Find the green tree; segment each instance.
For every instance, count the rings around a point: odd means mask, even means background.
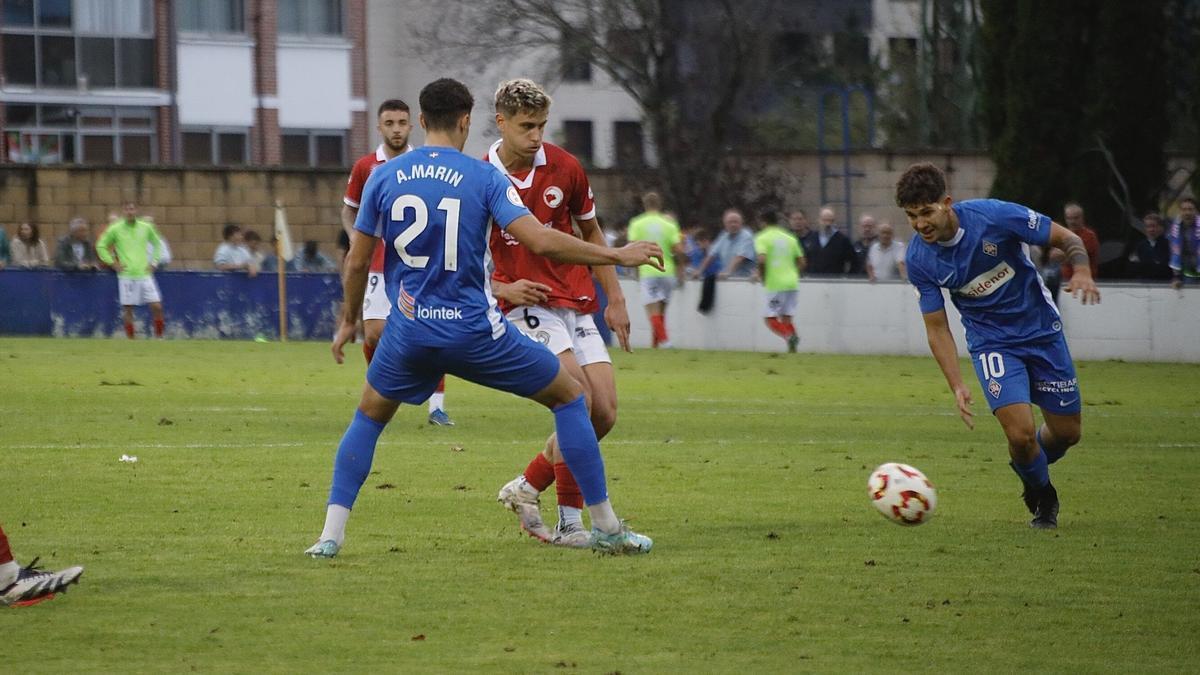
[[[1089,0],[983,0],[984,21],[983,112],[985,129],[997,173],[992,190],[994,196],[1024,203],[1056,217],[1067,200],[1080,201],[1101,238],[1126,238],[1131,216],[1155,206],[1164,181],[1167,85],[1165,52],[1162,46],[1166,30],[1166,0],[1142,0],[1138,2],[1097,2]]]

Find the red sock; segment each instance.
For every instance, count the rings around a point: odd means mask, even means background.
[[[538,452],[534,458],[529,464],[524,472],[524,476],[529,484],[540,492],[548,488],[555,480],[555,467],[544,457],[543,453]]]
[[[376,349],[376,345],[369,345],[364,342],[362,348],[365,359],[368,364],[370,364],[373,358]]]
[[[785,322],[781,322],[786,332],[786,337],[791,337],[796,335],[796,330],[794,325],[791,320]]]
[[[444,393],[445,389],[445,380],[444,375],[439,382],[435,391],[435,393]]]
[[[653,345],[657,346],[661,343],[667,341],[667,333],[663,315],[652,315],[650,318],[652,329],[652,335]]]
[[[125,322],[124,326],[126,335],[129,339],[133,339],[135,334],[135,330],[133,322]]]
[[[162,337],[164,331],[165,323],[164,319],[154,319],[154,330],[156,337]]]
[[[565,462],[553,465],[556,481],[557,505],[584,509],[584,501],[580,489]]]
[[[13,561],[13,557],[8,540],[2,528],[0,528],[0,564],[4,564]]]
[[[769,327],[772,332],[784,338],[788,337],[786,327],[777,317],[768,317],[767,322]]]

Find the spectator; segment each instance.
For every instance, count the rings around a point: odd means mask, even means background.
[[[258,269],[253,266],[251,253],[245,246],[243,232],[239,226],[232,224],[227,224],[223,229],[223,242],[217,247],[213,259],[214,266],[219,270],[226,271],[246,271],[250,277],[256,276]]]
[[[11,252],[10,245],[7,233],[4,227],[0,225],[0,269],[2,269],[9,264],[11,257]]]
[[[1065,225],[1074,233],[1082,238],[1089,260],[1093,279],[1097,278],[1099,265],[1100,246],[1098,236],[1086,223],[1083,209],[1078,203],[1068,203],[1064,208],[1064,215]],[[1062,263],[1062,280],[1069,282],[1073,271],[1072,266],[1068,263]]]
[[[719,278],[757,278],[757,268],[753,234],[745,227],[742,213],[737,208],[730,208],[724,212],[722,221],[724,230],[712,245],[700,268],[705,269],[712,260],[718,260],[720,267]]]
[[[868,279],[872,282],[880,280],[906,280],[905,246],[903,242],[894,239],[894,230],[891,224],[886,221],[879,225],[877,240],[870,244],[867,255],[866,268]]]
[[[244,244],[250,255],[252,265],[256,271],[262,269],[266,256],[262,249],[262,241],[261,237],[256,231],[250,230],[246,230],[243,234]]]
[[[261,272],[272,273],[277,273],[279,270],[278,241],[276,237],[272,236],[269,242],[269,250],[265,252],[260,269]],[[290,262],[284,268],[286,272],[291,269]]]
[[[878,240],[876,219],[871,214],[863,214],[859,222],[859,238],[853,245],[856,258],[855,268],[851,271],[860,274],[867,274],[867,259],[871,246]]]
[[[1164,235],[1163,219],[1158,213],[1150,212],[1143,217],[1144,232],[1145,236],[1137,242],[1128,256],[1130,276],[1143,281],[1158,281],[1171,279],[1173,275],[1170,266],[1170,247]]]
[[[815,237],[811,237],[804,245],[810,273],[814,275],[843,275],[851,272],[856,264],[854,248],[847,236],[840,232],[836,224],[836,216],[832,208],[826,206],[821,209],[819,216],[819,229]]]
[[[45,244],[40,238],[39,229],[35,224],[26,222],[19,226],[16,239],[11,242],[11,262],[14,267],[29,268],[47,267],[51,262]]]
[[[98,270],[99,266],[90,232],[90,226],[86,219],[77,217],[70,221],[68,234],[60,239],[57,246],[54,262],[56,268],[66,271],[91,271]]]
[[[803,250],[807,252],[813,247],[817,247],[819,243],[817,240],[817,233],[813,231],[808,220],[805,212],[800,209],[795,209],[789,215],[789,224],[792,231],[797,238]],[[805,268],[800,271],[804,272],[808,268],[808,263],[806,257]]]
[[[1172,222],[1167,235],[1170,248],[1170,268],[1173,272],[1173,288],[1180,288],[1186,278],[1190,284],[1200,282],[1200,267],[1197,262],[1200,257],[1200,221],[1198,221],[1196,201],[1191,198],[1185,198],[1179,201],[1179,216]]]
[[[1057,305],[1058,297],[1062,282],[1062,264],[1065,259],[1064,253],[1059,249],[1051,247],[1042,247],[1029,245],[1029,258],[1036,267],[1044,285],[1050,292],[1052,301]]]
[[[319,242],[311,240],[305,242],[302,255],[293,260],[295,271],[302,272],[312,272],[321,273],[336,272],[336,267],[333,262],[319,251]]]

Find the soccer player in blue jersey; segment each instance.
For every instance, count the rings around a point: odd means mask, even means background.
[[[401,404],[425,402],[445,373],[528,398],[552,409],[561,453],[578,483],[593,522],[592,548],[609,554],[649,553],[653,541],[628,529],[616,516],[608,498],[603,461],[585,401],[583,386],[561,367],[557,356],[507,323],[490,290],[491,263],[488,242],[492,221],[536,254],[579,264],[662,267],[662,250],[650,242],[634,242],[618,250],[596,245],[544,226],[531,215],[508,179],[494,166],[461,153],[469,132],[474,99],[464,85],[449,78],[429,83],[420,93],[420,122],[426,133],[426,146],[401,155],[375,168],[366,183],[345,263],[343,312],[331,349],[338,364],[343,361],[343,346],[354,338],[371,256],[377,238],[386,242],[385,281],[389,301],[396,304],[369,368],[359,407],[337,450],[324,530],[306,555],[330,559],[341,549],[348,515],[368,474],[379,435]]]
[[[909,245],[906,261],[910,280],[917,290],[930,348],[955,397],[960,416],[969,429],[974,427],[970,393],[961,378],[954,339],[950,331],[941,288],[946,288],[961,316],[972,360],[991,409],[1007,436],[1011,465],[1023,482],[1025,505],[1033,516],[1030,526],[1042,529],[1056,528],[1059,502],[1047,468],[1079,441],[1081,433],[1081,400],[1074,367],[1063,333],[1060,315],[1027,252],[1030,245],[1061,248],[1076,271],[1069,283],[1068,292],[1085,304],[1099,303],[1100,296],[1091,275],[1087,253],[1079,236],[1032,209],[1014,203],[987,199],[954,202],[948,194],[943,172],[931,163],[910,166],[896,183],[896,201],[920,238]],[[1041,409],[1044,423],[1036,428],[1031,402]]]

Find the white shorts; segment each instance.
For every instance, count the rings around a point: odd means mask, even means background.
[[[640,287],[643,305],[659,302],[668,302],[672,291],[675,285],[675,278],[669,277],[644,277],[640,278]]]
[[[118,278],[119,303],[123,306],[138,306],[161,302],[161,297],[159,289],[153,277],[151,276],[142,279]]]
[[[768,293],[766,305],[763,317],[770,317],[793,316],[797,305],[798,291],[783,291]]]
[[[386,320],[390,312],[390,304],[386,292],[384,274],[379,272],[370,272],[364,296],[362,315],[363,320]]]
[[[570,308],[516,307],[507,314],[508,320],[528,337],[543,344],[556,356],[570,349],[580,367],[596,363],[611,363],[611,358],[591,315],[578,313]]]

